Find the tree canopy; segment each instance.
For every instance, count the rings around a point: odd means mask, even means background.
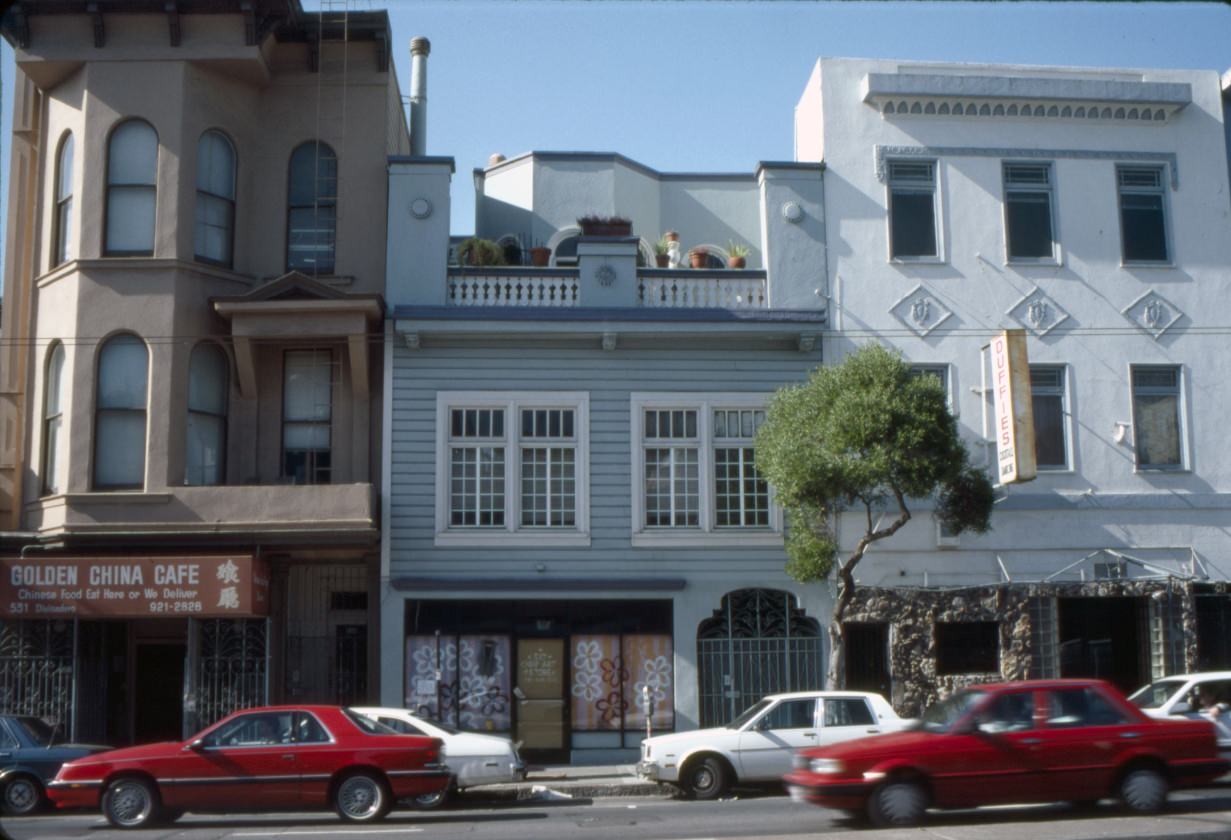
[[[935,497],[937,518],[953,533],[988,531],[993,502],[992,484],[984,471],[972,466],[940,382],[935,376],[915,375],[897,353],[875,343],[860,348],[839,364],[817,368],[806,384],[781,389],[773,398],[756,441],[757,467],[774,487],[778,503],[788,512],[787,573],[802,582],[824,579],[832,573],[839,554],[832,519],[850,508],[865,513],[866,531],[853,551],[838,567],[839,595],[834,621],[839,623],[855,591],[852,571],[871,543],[893,535],[911,519],[908,500]],[[888,524],[878,528],[881,514],[896,507],[898,515]]]

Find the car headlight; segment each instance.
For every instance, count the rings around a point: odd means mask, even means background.
[[[811,772],[819,774],[836,774],[841,772],[843,768],[841,761],[835,759],[823,758],[814,758],[809,761],[808,768]]]

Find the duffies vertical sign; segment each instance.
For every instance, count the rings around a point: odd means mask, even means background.
[[[1033,480],[1036,476],[1036,460],[1031,391],[1025,330],[1005,330],[991,341],[992,384],[994,403],[998,484],[1008,484]]]

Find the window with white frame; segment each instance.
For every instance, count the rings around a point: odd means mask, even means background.
[[[936,161],[888,161],[890,236],[890,254],[893,259],[925,259],[938,257],[936,223]]]
[[[1068,468],[1067,423],[1065,369],[1063,365],[1030,365],[1030,374],[1037,469],[1042,470],[1063,470]]]
[[[1132,366],[1131,373],[1134,437],[1138,469],[1178,469],[1183,467],[1180,369],[1176,366],[1149,366]]]
[[[743,394],[681,395],[633,394],[632,403],[634,441],[633,544],[650,545],[657,541],[753,539],[780,542],[781,515],[772,502],[769,486],[756,469],[755,435],[765,420],[764,396]]]
[[[65,353],[64,344],[56,341],[47,358],[44,397],[42,480],[43,494],[57,494],[63,490],[63,460],[65,445],[63,431],[63,416],[66,400],[67,380],[65,376]]]
[[[1004,163],[1003,170],[1007,257],[1014,261],[1045,261],[1055,259],[1051,170],[1050,164]]]
[[[910,373],[911,377],[932,376],[938,381],[945,396],[946,402],[952,413],[953,405],[949,386],[948,365],[942,364],[921,364],[910,366]]]
[[[52,247],[51,268],[56,267],[72,258],[72,221],[74,139],[72,133],[66,133],[61,142],[56,161]]]
[[[1169,258],[1166,218],[1164,176],[1162,167],[1117,166],[1117,177],[1121,222],[1122,254],[1124,262],[1167,262]]]
[[[438,541],[446,544],[490,539],[547,542],[588,540],[588,506],[586,453],[588,445],[588,394],[553,392],[535,393],[474,392],[438,394],[438,424],[441,431],[438,459]]]

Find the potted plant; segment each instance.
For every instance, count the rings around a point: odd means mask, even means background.
[[[506,261],[504,251],[497,243],[476,237],[470,237],[462,242],[457,249],[459,263],[463,265],[481,267],[506,265]]]
[[[551,250],[540,243],[529,249],[532,265],[536,267],[545,267],[550,265]]]
[[[669,242],[679,242],[679,233],[673,230],[667,230],[663,235],[663,239]]]
[[[749,247],[744,244],[731,241],[728,248],[728,268],[733,269],[741,269],[745,268],[746,262],[746,258],[749,252]]]
[[[626,217],[616,215],[610,216],[602,216],[595,214],[588,214],[576,220],[584,236],[621,237],[632,236],[632,221]]]
[[[665,235],[654,244],[655,260],[657,268],[665,268],[669,267],[670,254],[669,254],[671,241]]]
[[[703,249],[695,248],[689,251],[689,257],[690,267],[694,269],[703,269],[708,267],[709,253]]]

